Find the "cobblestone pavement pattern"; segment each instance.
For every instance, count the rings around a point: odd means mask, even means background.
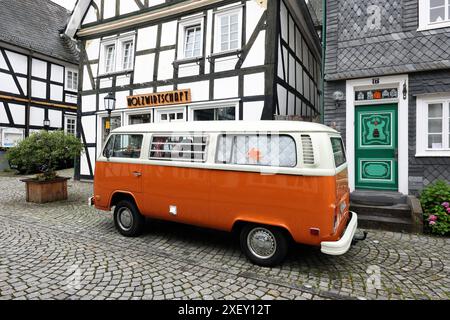
[[[115,231],[111,213],[101,212],[87,206],[87,199],[92,191],[92,184],[69,181],[69,201],[40,205],[26,203],[23,183],[16,177],[0,177],[0,299],[450,299],[450,293],[450,239],[370,230],[367,240],[356,244],[343,256],[325,256],[316,248],[296,245],[282,266],[271,268],[258,267],[250,263],[240,251],[237,239],[231,234],[171,223],[148,221],[144,235],[138,238],[124,238]]]

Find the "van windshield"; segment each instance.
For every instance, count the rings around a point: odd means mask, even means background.
[[[331,137],[330,139],[331,141],[333,152],[334,159],[336,168],[342,165],[346,162],[346,157],[343,144],[342,139],[338,137]]]

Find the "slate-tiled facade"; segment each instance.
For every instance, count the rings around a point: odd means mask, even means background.
[[[346,80],[379,77],[390,75],[408,75],[408,107],[408,187],[409,193],[416,194],[426,185],[438,179],[450,180],[450,157],[416,157],[416,107],[417,95],[436,93],[450,93],[450,27],[418,32],[419,16],[419,0],[328,0],[327,5],[327,34],[325,72],[325,124],[334,126],[346,137],[346,100],[340,102],[340,107],[336,108],[332,95],[336,90],[346,93]],[[378,10],[381,15],[374,14]]]

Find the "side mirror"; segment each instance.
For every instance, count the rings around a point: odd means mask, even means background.
[[[110,149],[106,149],[104,153],[105,157],[109,160],[109,159],[112,155],[112,150]]]

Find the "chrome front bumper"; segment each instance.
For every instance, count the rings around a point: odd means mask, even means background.
[[[357,228],[357,215],[355,212],[351,212],[351,218],[341,239],[337,241],[327,241],[321,242],[321,252],[325,254],[334,255],[341,255],[347,252],[350,247]]]

